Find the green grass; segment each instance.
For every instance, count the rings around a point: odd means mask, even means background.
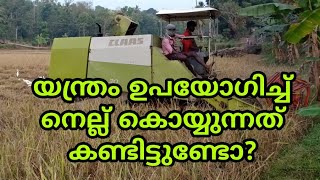
[[[320,179],[320,122],[314,126],[306,136],[297,144],[289,146],[281,153],[279,157],[272,165],[270,169],[266,173],[262,179],[270,179],[293,180],[304,179],[315,180]]]

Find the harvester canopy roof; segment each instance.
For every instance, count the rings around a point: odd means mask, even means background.
[[[217,18],[220,14],[219,10],[209,7],[206,7],[202,8],[196,8],[184,10],[160,10],[156,15],[163,20],[168,21],[184,21],[193,20],[208,19],[212,18],[213,19]]]

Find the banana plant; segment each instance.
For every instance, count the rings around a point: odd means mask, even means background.
[[[320,7],[312,11],[310,10],[308,10],[301,14],[301,17],[299,18],[300,22],[292,24],[289,29],[286,33],[284,37],[289,42],[295,44],[299,43],[301,40],[302,39],[308,35],[310,35],[320,23]]]
[[[312,50],[312,56],[319,61],[314,61],[310,73],[309,81],[316,83],[315,84],[317,100],[320,101],[320,64],[319,60],[320,54],[319,46],[318,27],[320,24],[320,0],[295,0],[293,5],[284,4],[278,3],[271,3],[252,6],[244,8],[240,11],[240,15],[247,16],[266,16],[270,18],[274,18],[278,20],[282,20],[285,24],[290,26],[284,26],[284,31],[282,32],[284,40],[289,43],[295,45],[309,39],[309,44],[311,44]]]
[[[292,5],[279,3],[265,3],[267,4],[263,4],[251,6],[244,8],[241,9],[239,13],[240,16],[259,17],[263,17],[262,21],[265,21],[265,26],[260,30],[267,30],[265,31],[271,30],[271,31],[275,30],[283,33],[283,29],[287,28],[289,25],[288,19],[288,15],[292,12],[298,8]]]
[[[301,43],[301,40],[305,38],[306,36],[311,35],[314,33],[317,34],[317,28],[320,24],[320,0],[307,0],[309,1],[303,0],[295,0],[296,4],[298,5],[300,10],[298,16],[298,20],[290,25],[290,27],[284,36],[286,40],[287,41],[294,44]]]
[[[285,40],[291,43],[295,44],[300,43],[303,38],[309,36],[310,43],[312,48],[312,56],[316,59],[312,64],[312,69],[311,67],[310,75],[311,83],[314,83],[316,91],[317,101],[320,101],[320,60],[319,40],[318,33],[318,27],[320,24],[320,0],[311,0],[307,1],[301,0],[297,0],[296,3],[304,10],[299,15],[298,22],[292,24],[289,29],[285,34]]]
[[[242,16],[257,17],[261,17],[264,23],[263,27],[259,29],[256,33],[266,36],[272,35],[273,39],[273,48],[272,53],[278,62],[287,61],[294,65],[294,59],[299,59],[300,57],[298,49],[296,45],[288,44],[283,41],[283,33],[287,31],[290,25],[291,21],[296,19],[295,14],[294,14],[299,8],[295,6],[289,4],[279,3],[268,3],[264,4],[256,5],[241,9],[239,14]],[[283,52],[288,52],[289,56],[288,56]]]

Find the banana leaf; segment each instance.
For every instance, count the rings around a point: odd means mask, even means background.
[[[276,32],[280,33],[285,31],[290,25],[288,24],[276,24],[278,25],[274,25],[266,26],[256,31],[257,34],[262,34],[271,32],[272,33],[276,33]]]
[[[311,5],[312,9],[316,9],[319,8],[320,4],[320,0],[296,0],[296,2],[301,8],[306,9],[310,9],[310,5]]]
[[[309,10],[305,11],[304,12],[300,14],[299,19],[299,21],[301,21],[308,17],[309,16],[311,16],[309,15],[313,12]]]
[[[297,114],[304,117],[320,117],[320,105],[314,105],[304,108],[302,108],[297,111]]]
[[[320,6],[320,0],[313,0],[315,1],[313,5],[315,8],[319,8]]]
[[[307,9],[309,5],[309,1],[305,0],[296,0],[296,3],[301,7],[305,9]]]
[[[286,33],[284,37],[288,42],[295,44],[300,42],[300,40],[309,34],[314,30],[317,25],[320,25],[320,8],[313,11],[299,23],[292,24],[288,31]]]
[[[268,3],[264,4],[256,5],[240,9],[239,15],[242,16],[257,16],[270,15],[280,13],[283,11],[284,12],[288,12],[293,10],[297,8],[296,7],[288,4],[276,3]]]

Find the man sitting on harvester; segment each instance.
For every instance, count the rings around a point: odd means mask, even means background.
[[[184,39],[181,41],[183,45],[183,52],[187,52],[194,51],[199,52],[200,50],[200,49],[197,45],[194,39],[192,38],[188,39]],[[194,32],[197,25],[198,24],[194,21],[190,21],[188,22],[187,23],[187,27],[183,35],[186,36],[192,36],[193,31]]]
[[[197,55],[201,57],[202,62],[205,63],[208,59],[208,54],[201,52],[201,47],[198,47],[194,39],[195,38],[185,38],[180,42],[182,42],[183,48],[183,52],[187,53],[192,52],[196,53]],[[190,58],[189,57],[188,61],[193,67],[197,73],[198,74],[202,76],[208,75],[206,74],[209,73],[205,71],[208,69],[203,68],[203,66],[197,62],[195,62]],[[187,27],[183,35],[186,37],[191,36],[193,36],[193,34],[192,34],[197,26],[197,23],[194,21],[188,21],[187,23]]]
[[[181,38],[185,36],[183,35],[176,34],[176,29],[175,25],[171,24],[168,24],[166,28],[166,34],[162,41],[162,49],[165,56],[170,60],[180,60],[186,63],[186,64],[190,61],[195,61],[195,60],[202,65],[202,67],[206,69],[209,73],[209,69],[210,67],[206,65],[201,57],[197,55],[197,54],[195,51],[183,52],[178,51],[175,47],[176,38]],[[194,74],[199,74],[197,73],[193,71]]]

